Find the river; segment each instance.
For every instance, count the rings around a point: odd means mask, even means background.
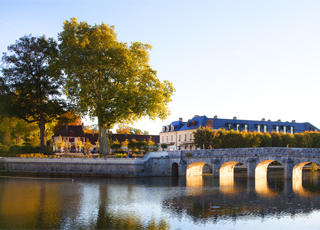
[[[214,178],[210,175],[182,178],[159,177],[141,178],[51,178],[29,177],[0,177],[0,229],[7,229],[149,229],[256,229],[319,229],[320,211],[320,184],[318,180],[320,173],[303,172],[303,179],[298,181],[284,180],[281,171],[268,172],[268,178],[260,179],[247,179],[243,173],[236,173],[234,178]]]

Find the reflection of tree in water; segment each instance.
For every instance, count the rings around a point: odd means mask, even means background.
[[[249,184],[249,179],[247,183],[247,189],[238,189],[233,191],[238,191],[230,194],[219,191],[219,188],[204,189],[201,195],[197,194],[193,196],[188,193],[185,195],[170,198],[163,201],[163,208],[169,210],[176,215],[177,218],[181,218],[184,214],[193,219],[194,222],[202,222],[211,221],[216,222],[220,220],[245,218],[249,219],[259,217],[271,216],[294,215],[304,213],[310,213],[311,211],[320,209],[320,188],[312,187],[316,192],[311,195],[302,197],[299,193],[294,193],[291,180],[273,180],[268,178],[268,184],[272,190],[277,190],[278,193],[272,196],[262,196],[255,190],[254,183]]]
[[[168,229],[170,228],[167,222],[163,219],[161,219],[158,221],[153,217],[146,223],[142,221],[142,217],[137,217],[133,212],[128,214],[118,213],[108,213],[100,209],[99,212],[96,224],[95,223],[94,229]],[[105,207],[102,208],[105,209]]]

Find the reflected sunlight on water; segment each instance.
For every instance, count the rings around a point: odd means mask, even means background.
[[[214,178],[210,175],[181,178],[160,177],[156,178],[119,178],[115,179],[81,178],[69,179],[0,177],[0,228],[46,229],[50,228],[59,229],[142,229],[146,228],[163,229],[205,229],[209,228],[228,229],[269,229],[265,226],[271,226],[296,229],[300,227],[311,227],[316,225],[320,216],[320,190],[317,173],[304,172],[301,180],[284,180],[275,172],[266,178],[248,179],[242,177],[220,178]]]

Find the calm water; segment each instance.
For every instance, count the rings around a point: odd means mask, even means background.
[[[0,177],[0,229],[6,229],[49,229],[182,229],[307,229],[320,229],[320,183],[318,184],[319,173],[304,172],[302,181],[283,180],[280,172],[270,172],[267,179],[249,180],[237,173],[235,179],[215,179],[210,176],[183,178],[155,178],[115,179],[77,178],[73,179]]]

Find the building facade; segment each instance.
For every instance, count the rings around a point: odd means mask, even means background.
[[[78,139],[79,137],[82,142],[83,143],[87,141],[89,141],[92,145],[91,149],[97,148],[96,144],[98,141],[99,134],[93,132],[91,133],[85,133],[84,130],[84,126],[82,125],[76,125],[70,126],[67,124],[61,127],[52,137],[52,141],[53,151],[58,152],[63,152],[63,149],[57,147],[55,144],[59,139],[61,135],[62,140],[68,142],[69,146],[67,150],[68,152],[72,151],[76,151],[76,148],[75,143]],[[158,144],[159,144],[159,135],[148,135],[126,134],[113,134],[111,131],[109,134],[109,139],[112,139],[112,141],[118,140],[120,143],[126,140],[131,141],[134,139],[137,141],[147,141],[150,139],[154,142]],[[82,151],[82,149],[79,150]]]
[[[302,123],[298,123],[294,120],[290,122],[282,122],[281,120],[273,121],[264,119],[258,120],[240,120],[235,117],[232,119],[228,119],[218,118],[216,115],[212,118],[208,118],[205,116],[200,116],[196,115],[191,119],[184,123],[182,117],[177,121],[175,121],[168,125],[162,127],[162,132],[160,132],[160,144],[166,144],[169,146],[174,146],[178,149],[196,149],[193,139],[194,139],[193,134],[199,127],[209,127],[214,130],[222,129],[240,131],[255,132],[276,132],[291,133],[291,134],[304,132],[305,131],[319,131],[319,129],[308,122]]]

